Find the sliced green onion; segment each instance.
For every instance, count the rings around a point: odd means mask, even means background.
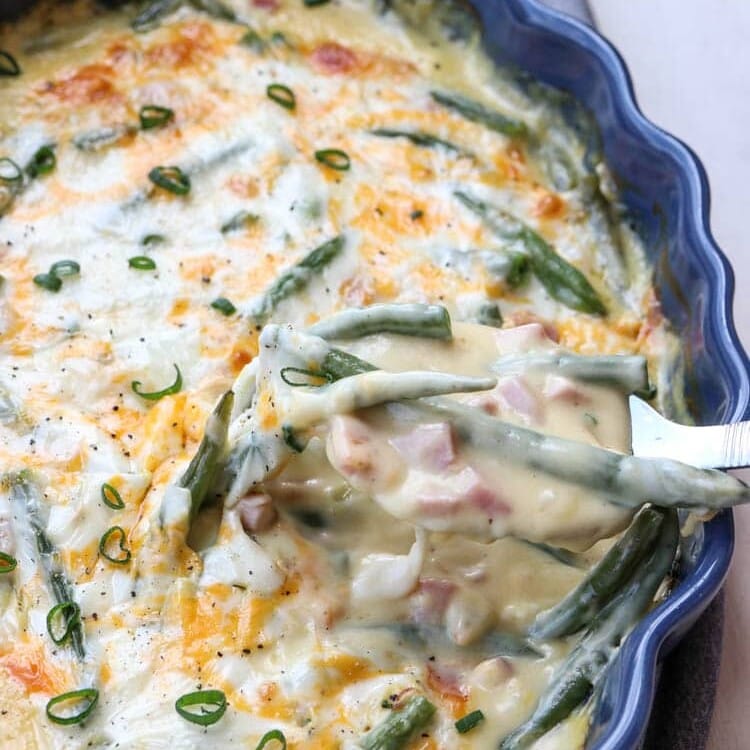
[[[211,302],[210,306],[224,315],[227,316],[233,315],[236,311],[235,305],[229,300],[223,297],[219,297]]]
[[[52,292],[58,292],[62,285],[62,280],[56,275],[52,273],[42,273],[34,276],[33,281],[36,285]]]
[[[55,723],[62,725],[71,725],[79,723],[83,721],[90,715],[98,701],[99,695],[99,691],[94,688],[85,688],[67,692],[53,698],[46,704],[46,713],[49,719]],[[78,713],[62,715],[54,712],[54,708],[67,703],[76,704],[83,703],[83,707]]]
[[[187,195],[190,190],[191,184],[189,176],[176,166],[156,166],[149,172],[148,177],[153,184],[176,195]]]
[[[221,232],[224,234],[244,229],[256,223],[260,217],[247,211],[243,210],[234,215],[234,216],[221,226]]]
[[[163,243],[167,240],[163,235],[157,234],[150,234],[143,237],[140,244],[143,246],[149,246]]]
[[[107,148],[119,142],[135,130],[127,125],[115,125],[113,126],[108,126],[76,135],[73,139],[74,145],[80,150],[87,152],[96,152]]]
[[[99,543],[99,550],[101,555],[111,563],[121,565],[127,564],[131,558],[131,552],[125,545],[127,535],[123,528],[119,526],[111,526],[102,536]],[[113,542],[117,542],[119,547],[119,552],[123,554],[115,558],[107,551]]]
[[[330,0],[303,0],[304,5],[307,7],[314,7],[321,6],[328,3]]]
[[[167,124],[174,119],[174,111],[170,108],[154,105],[146,105],[140,108],[139,114],[140,124],[143,130],[158,128]]]
[[[13,184],[21,182],[23,178],[23,172],[17,163],[8,157],[2,157],[0,160],[0,183]]]
[[[268,743],[275,740],[282,744],[281,750],[287,750],[287,742],[285,736],[282,731],[278,729],[274,729],[267,732],[261,739],[255,750],[263,750]]]
[[[55,169],[56,163],[56,157],[53,148],[49,146],[42,146],[37,150],[26,168],[26,172],[30,177],[34,178],[51,173]]]
[[[282,84],[275,83],[269,85],[266,90],[268,98],[285,108],[289,110],[294,110],[296,105],[296,98],[294,92],[288,87]]]
[[[464,734],[475,728],[480,723],[484,720],[484,713],[480,710],[475,710],[464,716],[455,722],[455,728],[459,734]]]
[[[71,601],[63,601],[54,606],[49,612],[47,616],[47,629],[51,639],[57,645],[62,645],[70,636],[74,628],[80,624],[80,609],[78,603]],[[62,634],[57,634],[61,625],[65,625]],[[59,619],[59,623],[54,622]]]
[[[0,551],[0,574],[4,574],[12,572],[17,566],[17,560],[12,556],[4,552]]]
[[[345,171],[349,169],[351,162],[347,153],[339,149],[324,149],[315,151],[314,155],[317,161],[332,169],[339,171]]]
[[[12,55],[6,51],[0,49],[0,76],[14,77],[20,75],[22,71],[18,63]]]
[[[294,451],[301,454],[307,445],[299,440],[293,428],[289,425],[286,424],[282,426],[282,437],[286,445]]]
[[[49,273],[60,278],[76,275],[80,273],[80,265],[75,261],[66,259],[53,263],[50,268]]]
[[[157,266],[154,260],[146,256],[134,256],[128,259],[128,263],[129,267],[138,270],[155,270]]]
[[[118,490],[112,485],[108,483],[104,483],[101,487],[101,497],[105,505],[114,510],[120,510],[125,508],[125,504]]]
[[[302,368],[292,367],[286,367],[281,369],[280,376],[283,382],[292,387],[298,387],[307,386],[318,387],[332,382],[333,378],[327,373]],[[287,373],[295,373],[305,376],[307,380],[293,380],[288,377]]]
[[[249,28],[239,41],[240,44],[250,49],[259,54],[263,53],[266,47],[266,43],[260,35],[254,30]]]
[[[193,723],[203,726],[208,726],[217,722],[224,715],[227,705],[226,695],[221,690],[201,690],[186,694],[177,699],[175,703],[175,709],[181,717]],[[200,714],[186,709],[201,705]],[[214,710],[206,710],[203,706],[215,706]]]
[[[176,372],[176,379],[171,385],[161,390],[153,392],[144,392],[140,390],[142,385],[141,381],[134,380],[131,384],[132,390],[138,395],[147,400],[159,400],[165,396],[178,393],[182,387],[182,376],[178,366],[174,364],[174,368]]]

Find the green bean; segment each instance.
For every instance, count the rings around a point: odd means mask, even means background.
[[[372,135],[393,139],[398,138],[402,138],[406,139],[416,146],[427,148],[443,148],[454,152],[458,154],[470,155],[470,153],[450,142],[425,132],[417,130],[413,131],[409,131],[386,128],[377,128],[370,131]]]
[[[193,458],[179,482],[179,486],[188,489],[191,495],[190,514],[191,520],[197,514],[205,500],[216,476],[225,449],[227,434],[234,395],[232,391],[228,391],[222,396],[209,419],[205,428],[204,436]]]
[[[296,397],[294,420],[289,424],[292,429],[305,429],[330,416],[372,407],[389,402],[418,399],[439,395],[474,392],[491,389],[496,383],[495,378],[461,376],[448,373],[428,371],[414,371],[393,373],[376,370],[345,377],[331,384],[311,387]],[[322,370],[321,375],[327,374]]]
[[[425,338],[448,340],[452,338],[451,322],[447,310],[441,305],[413,304],[378,304],[363,308],[344,310],[310,327],[307,332],[328,340],[352,339],[380,333],[388,333]]]
[[[131,22],[131,27],[137,32],[141,32],[149,30],[153,28],[166,16],[174,11],[182,4],[182,0],[154,0],[154,2],[147,3]]]
[[[637,622],[648,608],[664,578],[670,573],[679,541],[679,527],[676,512],[660,510],[661,526],[658,539],[651,551],[638,565],[627,583],[591,623],[587,632],[558,670],[551,683],[529,719],[500,742],[498,750],[521,750],[529,746],[569,716],[571,712],[588,699],[611,661],[628,629]]]
[[[631,525],[578,586],[553,607],[537,615],[528,635],[537,640],[563,637],[583,628],[617,593],[631,575],[635,567],[651,548],[663,522],[663,513],[655,508],[645,507],[638,514]]]
[[[512,137],[525,137],[528,133],[528,129],[525,123],[494,110],[490,109],[481,103],[457,94],[449,94],[432,90],[431,96],[435,102],[456,112],[466,119],[481,124],[494,131]]]
[[[480,411],[447,400],[429,399],[424,403],[436,414],[451,422],[463,440],[533,469],[600,493],[604,499],[616,505],[636,508],[648,501],[664,506],[718,509],[750,502],[750,488],[729,474],[714,469],[698,469],[676,461],[658,458],[638,458],[570,440],[546,435],[493,418]]]
[[[483,203],[458,190],[454,195],[462,204],[481,218],[493,233],[506,240],[517,241],[523,248],[528,257],[533,272],[550,296],[568,307],[583,312],[599,315],[606,315],[606,308],[597,293],[583,274],[576,268],[556,253],[552,247],[536,232],[513,216],[501,209]]]
[[[503,326],[503,318],[499,306],[495,303],[489,302],[485,302],[478,308],[476,316],[476,322],[483,325],[499,328]]]
[[[531,271],[531,265],[527,256],[522,253],[513,252],[509,254],[510,258],[509,266],[505,274],[505,280],[510,288],[515,289],[524,285],[527,281]]]
[[[282,274],[264,294],[259,310],[256,314],[256,319],[262,322],[268,318],[282,301],[306,288],[312,279],[335,260],[344,248],[345,242],[344,236],[340,235],[319,246],[302,259],[299,263]]]
[[[412,698],[399,710],[393,709],[386,719],[362,738],[359,744],[365,750],[404,750],[412,736],[427,725],[436,711],[435,706],[423,696],[418,695]]]
[[[617,388],[626,394],[648,389],[649,383],[646,357],[637,355],[588,356],[556,352],[502,356],[492,366],[492,371],[499,375],[511,374],[532,370],[553,371],[563,376],[593,383],[599,383]]]
[[[190,0],[190,4],[196,9],[202,11],[208,15],[218,19],[234,23],[238,22],[238,18],[235,12],[228,6],[218,0]]]
[[[72,588],[62,567],[59,554],[47,535],[40,518],[41,506],[40,494],[27,472],[20,472],[9,478],[11,496],[18,507],[18,513],[25,515],[28,520],[28,526],[32,531],[39,556],[40,564],[45,575],[54,600],[58,604],[73,602]],[[83,633],[80,621],[70,624],[69,635],[71,644],[77,657],[82,660],[85,656]]]
[[[567,566],[576,568],[580,567],[576,554],[567,550],[539,542],[534,542],[523,539],[517,539],[517,541],[533,548],[562,564]]]

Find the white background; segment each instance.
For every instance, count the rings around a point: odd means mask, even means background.
[[[735,315],[737,330],[750,352],[750,106],[750,0],[589,0],[598,29],[616,45],[628,64],[642,110],[654,122],[687,142],[699,155],[707,170],[712,191],[712,226],[715,237],[734,266],[736,278]],[[727,587],[727,618],[719,688],[709,750],[750,750],[750,507],[736,511],[737,547]],[[750,472],[742,473],[747,482]]]

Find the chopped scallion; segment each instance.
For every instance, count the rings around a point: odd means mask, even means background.
[[[50,273],[42,273],[34,276],[33,281],[36,285],[52,292],[58,292],[62,286],[62,280],[57,275]]]
[[[138,395],[147,400],[159,400],[165,396],[178,393],[182,387],[182,376],[178,366],[174,364],[174,368],[176,372],[176,379],[171,385],[161,390],[153,392],[144,392],[140,390],[142,385],[141,381],[136,380],[132,381],[131,386],[132,390]]]
[[[211,307],[226,316],[232,316],[236,311],[236,307],[231,301],[223,297],[219,297],[210,303]]]
[[[339,149],[324,149],[315,151],[314,155],[317,161],[332,169],[339,171],[347,171],[350,167],[351,161],[347,153]]]
[[[277,729],[274,729],[267,732],[261,739],[255,750],[263,750],[269,742],[276,741],[281,743],[281,750],[287,750],[287,742],[285,736],[281,730]]]
[[[480,710],[475,710],[459,719],[455,723],[455,728],[459,734],[464,734],[475,728],[480,723],[484,720],[484,713]]]
[[[12,572],[17,566],[17,560],[12,556],[4,552],[0,551],[0,574],[6,574]]]
[[[124,508],[125,504],[118,490],[112,485],[108,483],[104,483],[101,487],[101,497],[105,505],[114,510],[120,510]]]
[[[46,713],[49,719],[55,723],[62,725],[71,725],[83,722],[92,712],[99,698],[99,691],[94,688],[84,688],[61,694],[51,699],[46,706]],[[82,704],[82,708],[76,713],[56,713],[55,709],[65,709],[67,703],[69,709]]]
[[[149,180],[157,186],[174,194],[183,196],[188,194],[190,190],[191,184],[189,176],[176,166],[157,166],[152,169],[148,175]]]
[[[221,690],[201,690],[180,696],[175,703],[175,709],[180,716],[190,722],[203,726],[208,726],[217,722],[224,715],[227,705],[226,695]],[[199,712],[187,710],[192,707],[200,707]],[[209,711],[204,707],[215,707]]]
[[[154,260],[146,256],[135,256],[128,259],[128,263],[129,267],[138,270],[155,270],[157,266]]]
[[[253,225],[258,222],[259,218],[257,215],[244,210],[239,212],[221,226],[221,232],[225,234],[241,230]]]
[[[269,85],[266,90],[268,98],[285,108],[289,110],[294,110],[296,106],[296,98],[294,92],[288,87],[282,84],[275,83]]]
[[[314,7],[321,6],[328,3],[331,0],[303,0],[304,5],[307,7]]]
[[[149,246],[163,243],[167,240],[163,235],[157,234],[150,234],[143,237],[140,244],[143,246]]]
[[[23,177],[23,172],[17,163],[8,157],[2,157],[0,160],[0,183],[3,183],[13,185],[22,181]]]
[[[34,178],[51,173],[55,169],[56,163],[56,157],[53,148],[49,146],[41,146],[35,153],[26,168],[26,172],[30,177]]]
[[[118,526],[111,526],[102,536],[99,543],[99,551],[101,555],[111,563],[121,565],[127,564],[131,558],[131,552],[125,545],[127,538],[126,533],[122,527]],[[115,557],[110,552],[116,543],[119,549],[114,550]]]
[[[294,367],[286,367],[281,369],[280,376],[284,383],[293,387],[300,387],[304,386],[319,387],[332,382],[333,379],[330,374],[318,371]],[[287,373],[294,373],[305,376],[305,379],[293,380],[288,377]]]
[[[19,76],[22,72],[18,63],[15,59],[9,52],[0,49],[0,76],[12,77]]]
[[[80,624],[80,609],[78,603],[71,601],[63,601],[54,606],[49,612],[47,616],[47,629],[51,639],[57,645],[62,645],[70,636],[74,628]],[[64,630],[60,632],[63,626]]]
[[[174,111],[170,108],[154,105],[146,105],[140,108],[139,114],[140,124],[143,130],[158,128],[164,126],[174,119]]]
[[[75,261],[66,259],[53,263],[50,268],[49,273],[60,278],[76,275],[80,273],[80,265]]]

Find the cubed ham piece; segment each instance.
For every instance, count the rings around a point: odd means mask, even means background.
[[[267,531],[276,522],[278,514],[271,497],[266,494],[254,494],[241,499],[237,505],[237,509],[243,529],[248,535]]]
[[[399,452],[404,460],[411,466],[424,469],[442,470],[448,467],[454,460],[456,456],[453,436],[451,427],[447,422],[421,425],[407,434],[399,436],[390,440],[391,445]]]
[[[425,485],[417,498],[420,512],[429,517],[442,517],[456,515],[465,511],[479,510],[489,517],[508,515],[511,511],[510,507],[502,498],[499,492],[490,487],[476,470],[471,467],[466,467],[456,474],[447,476],[436,477],[434,482]]]
[[[327,455],[331,465],[353,485],[361,489],[374,489],[387,487],[400,476],[404,465],[396,451],[384,440],[377,440],[376,436],[365,422],[349,415],[337,415],[331,419],[327,447]]]
[[[356,65],[357,61],[355,53],[348,48],[334,42],[327,42],[320,45],[312,52],[311,61],[314,68],[319,72],[330,75],[335,74],[345,74],[351,72]]]
[[[521,376],[502,379],[495,388],[503,405],[523,417],[529,422],[538,423],[542,416],[542,409],[539,401],[527,386]]]
[[[513,354],[519,354],[549,348],[556,339],[551,336],[543,324],[539,322],[528,322],[524,324],[520,324],[510,328],[497,329],[494,334],[495,340],[498,350],[502,355]]]
[[[551,400],[556,400],[570,403],[577,406],[590,400],[586,393],[571,379],[558,375],[551,374],[546,376],[543,391],[544,397]]]
[[[417,589],[411,597],[411,615],[414,622],[418,625],[442,626],[444,614],[450,603],[451,599],[457,590],[457,585],[450,580],[430,577],[420,579]]]

